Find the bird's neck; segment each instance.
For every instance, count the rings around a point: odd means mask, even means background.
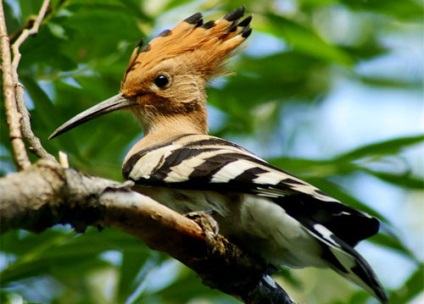
[[[199,113],[192,112],[190,113],[185,113],[170,115],[166,115],[160,116],[155,118],[153,123],[143,126],[144,132],[144,136],[142,140],[143,143],[158,142],[167,140],[168,138],[183,134],[207,134],[207,121],[206,112],[202,115]]]
[[[168,140],[177,136],[185,134],[207,134],[208,130],[207,121],[207,114],[205,105],[200,105],[197,109],[188,113],[182,113],[170,115],[158,115],[154,117],[146,117],[142,120],[140,119],[144,132],[144,137],[131,148],[125,158],[124,163],[134,154],[142,150]]]

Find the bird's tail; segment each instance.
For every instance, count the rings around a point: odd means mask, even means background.
[[[384,290],[376,275],[371,267],[367,262],[356,250],[325,227],[321,225],[314,225],[314,228],[309,230],[312,235],[320,241],[323,246],[322,258],[325,260],[329,267],[350,281],[358,285],[375,297],[380,300],[382,304],[387,304],[388,300]]]

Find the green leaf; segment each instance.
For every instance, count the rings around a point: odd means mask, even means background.
[[[422,87],[422,82],[420,78],[414,81],[409,79],[399,79],[396,74],[384,77],[378,77],[360,76],[359,79],[361,82],[372,87],[377,88],[382,87],[380,88],[399,89],[408,89],[421,91]]]
[[[319,178],[325,178],[330,176],[339,175],[343,175],[351,173],[361,168],[353,163],[347,162],[338,162],[331,160],[320,160],[306,159],[284,158],[275,158],[268,161],[275,166],[280,168],[294,175],[299,176],[304,179]]]
[[[257,27],[265,32],[270,33],[285,40],[293,46],[294,50],[305,55],[316,58],[339,64],[346,67],[352,67],[355,61],[342,48],[338,48],[337,46],[329,44],[322,39],[310,28],[298,22],[273,13],[268,13],[266,16],[267,23],[261,24]]]
[[[403,240],[399,238],[396,234],[391,231],[386,231],[389,229],[387,229],[382,228],[383,232],[381,232],[374,236],[370,239],[373,243],[380,245],[402,254],[406,257],[410,259],[415,262],[417,262],[417,259],[414,253],[408,248],[403,244]]]
[[[384,181],[392,184],[396,186],[401,187],[408,189],[422,190],[424,187],[424,181],[423,177],[421,177],[411,176],[409,173],[405,174],[396,174],[385,172],[379,172],[377,171],[364,169],[366,172]]]
[[[374,143],[364,146],[358,148],[341,155],[336,158],[336,161],[352,161],[357,160],[361,158],[377,156],[381,156],[393,154],[397,154],[404,149],[409,147],[420,143],[424,141],[424,135],[418,135],[412,136],[390,139],[382,142]]]
[[[376,0],[370,1],[365,4],[355,0],[343,0],[341,2],[359,11],[366,12],[364,11],[372,12],[376,14],[384,14],[392,16],[400,19],[409,20],[414,20],[421,21],[424,13],[424,6],[419,1],[407,0],[400,1],[394,0]]]
[[[142,269],[146,273],[146,269],[155,267],[159,262],[158,258],[153,261],[149,255],[141,255],[140,252],[134,251],[130,251],[124,250],[122,253],[122,263],[120,271],[120,276],[118,286],[118,295],[117,295],[119,303],[124,303],[129,297],[137,288],[140,283],[140,279],[138,276]]]
[[[54,271],[58,267],[66,267],[71,270],[77,266],[84,264],[87,268],[95,268],[101,266],[109,265],[109,263],[101,259],[99,255],[104,251],[121,249],[136,250],[141,254],[146,252],[143,244],[138,240],[125,234],[114,231],[103,232],[99,238],[99,233],[93,229],[89,229],[92,232],[88,232],[83,235],[71,237],[73,235],[54,232],[47,235],[43,240],[31,234],[17,244],[18,249],[22,252],[26,242],[27,244],[27,250],[19,255],[17,259],[11,263],[1,272],[2,282],[5,286],[12,282]],[[2,250],[12,253],[17,251],[12,248],[17,245],[9,244],[12,247],[2,246]]]

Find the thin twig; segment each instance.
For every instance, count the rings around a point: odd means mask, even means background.
[[[50,0],[44,0],[41,7],[39,12],[35,20],[30,29],[24,29],[21,34],[12,46],[13,56],[12,67],[14,71],[14,79],[17,83],[18,77],[17,71],[20,60],[22,55],[19,51],[19,48],[28,37],[37,33],[38,33],[39,27],[46,13],[50,3]]]
[[[32,153],[33,152],[39,157],[54,160],[54,157],[44,149],[38,137],[36,137],[31,128],[30,115],[26,107],[24,99],[24,88],[19,82],[17,70],[18,70],[19,63],[22,56],[19,49],[22,44],[29,36],[34,35],[38,32],[41,23],[49,7],[50,0],[44,0],[39,12],[30,29],[24,29],[20,35],[12,46],[13,55],[12,68],[12,73],[15,86],[15,93],[17,108],[21,116],[20,126],[22,134],[28,142]]]
[[[5,103],[6,114],[6,118],[9,129],[9,134],[13,150],[14,160],[18,168],[22,170],[27,168],[32,165],[27,155],[20,127],[20,120],[22,117],[17,108],[15,92],[15,88],[14,73],[12,69],[10,47],[10,43],[5,22],[5,18],[3,6],[3,2],[0,0],[0,37],[1,55],[3,78],[3,91]]]
[[[42,145],[40,140],[33,132],[31,127],[30,114],[25,104],[24,95],[24,89],[22,84],[16,82],[15,91],[16,101],[18,110],[22,117],[21,120],[21,130],[24,137],[28,142],[30,146],[30,151],[32,152],[40,158],[48,159],[54,161],[55,159],[51,154],[47,152]]]

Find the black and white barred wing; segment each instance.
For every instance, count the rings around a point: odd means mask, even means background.
[[[205,135],[184,135],[167,142],[139,152],[131,157],[124,165],[123,172],[125,177],[140,185],[166,187],[180,189],[252,194],[260,198],[265,198],[283,208],[286,213],[300,223],[307,232],[320,242],[322,249],[321,257],[332,268],[350,280],[356,283],[380,299],[384,299],[384,293],[368,263],[352,248],[360,241],[377,233],[379,228],[379,223],[375,218],[346,206],[323,193],[318,189],[283,171],[274,167],[250,152],[230,142],[217,138]]]
[[[137,184],[195,190],[246,193],[268,198],[283,208],[292,216],[301,222],[310,220],[314,222],[323,224],[351,246],[355,245],[360,241],[376,233],[379,225],[377,220],[364,213],[355,210],[342,204],[335,199],[330,197],[311,185],[269,164],[252,153],[230,142],[217,138],[205,135],[184,135],[167,142],[139,152],[134,155],[124,164],[123,173],[126,178],[133,180]]]

